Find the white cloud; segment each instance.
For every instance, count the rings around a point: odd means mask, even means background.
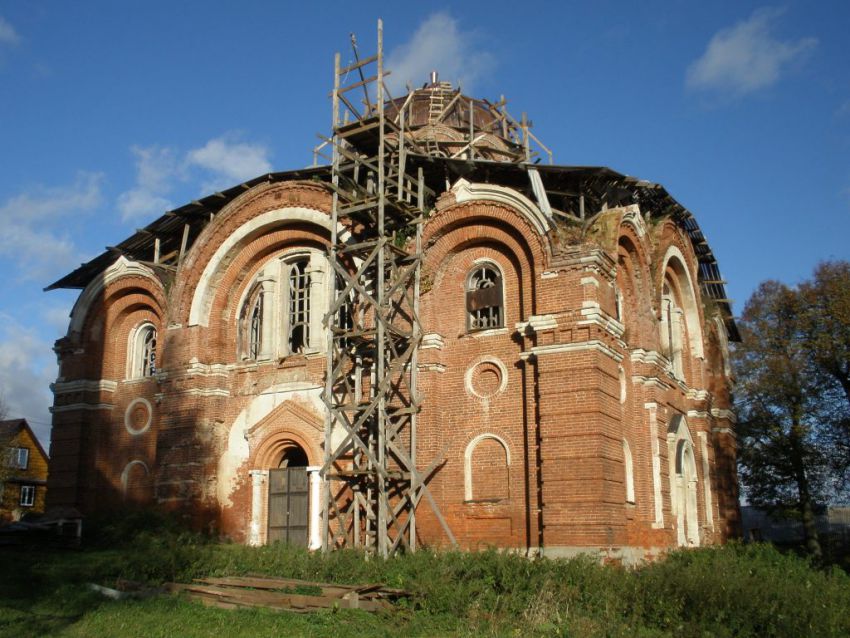
[[[175,206],[165,197],[172,189],[174,181],[181,177],[181,170],[174,150],[168,147],[153,146],[144,148],[133,145],[130,150],[136,158],[137,177],[135,187],[120,194],[117,203],[123,221],[155,217]]]
[[[45,447],[49,444],[50,420],[49,406],[53,403],[48,385],[55,380],[57,373],[54,356],[51,350],[52,344],[38,337],[33,329],[22,326],[10,316],[0,312],[0,393],[6,405],[8,418],[26,418]]]
[[[702,56],[690,65],[687,71],[686,84],[690,89],[725,91],[738,96],[767,87],[777,82],[784,68],[801,58],[817,44],[817,39],[809,37],[796,40],[779,40],[773,33],[773,25],[785,10],[770,8],[763,8],[755,11],[750,18],[718,32],[712,38]]]
[[[443,81],[459,82],[467,94],[471,91],[472,85],[477,79],[491,71],[495,65],[495,58],[491,53],[478,47],[478,38],[474,31],[461,31],[457,21],[446,12],[433,13],[416,31],[410,41],[394,49],[388,56],[386,66],[391,72],[388,83],[393,93],[400,92],[408,82],[415,88],[427,82],[430,71],[436,70]]]
[[[242,141],[237,133],[229,132],[183,154],[170,146],[130,147],[136,159],[136,181],[134,186],[118,196],[117,203],[123,222],[150,220],[173,208],[174,204],[169,197],[179,183],[194,182],[201,184],[201,194],[206,195],[271,171],[271,165],[268,159],[269,150],[261,144]]]
[[[20,41],[20,37],[10,23],[1,16],[0,17],[0,45],[7,45],[12,46],[17,45]]]
[[[16,260],[19,271],[24,279],[43,279],[80,262],[80,256],[72,240],[67,233],[60,233],[54,229],[59,227],[59,220],[91,211],[101,203],[101,190],[102,174],[80,173],[72,186],[50,188],[41,186],[15,196],[0,205],[0,223],[4,231],[0,234],[0,256],[9,257]]]
[[[210,191],[228,187],[271,171],[272,167],[268,158],[269,149],[260,144],[241,141],[236,133],[228,133],[220,137],[210,140],[204,146],[187,152],[186,162],[188,166],[204,169],[209,175],[203,189]]]

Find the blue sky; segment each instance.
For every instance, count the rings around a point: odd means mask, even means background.
[[[849,2],[595,2],[368,3],[345,3],[117,1],[0,1],[0,385],[11,417],[26,416],[45,442],[49,431],[50,384],[57,374],[51,343],[64,333],[76,291],[42,292],[42,288],[173,207],[267,171],[308,166],[317,136],[329,128],[333,53],[350,59],[349,32],[355,32],[365,55],[374,50],[376,18],[385,19],[385,47],[397,86],[421,84],[432,67],[474,96],[495,99],[504,94],[515,117],[525,110],[558,164],[600,165],[660,183],[696,215],[719,261],[738,312],[759,281],[773,277],[793,284],[809,275],[818,260],[850,259],[850,51],[845,31],[850,21]]]

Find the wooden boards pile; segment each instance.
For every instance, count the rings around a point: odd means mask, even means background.
[[[359,609],[372,612],[391,609],[391,602],[410,596],[409,592],[385,587],[381,584],[357,585],[342,585],[283,578],[273,578],[257,576],[196,579],[193,584],[169,583],[166,588],[173,592],[185,592],[189,597],[206,605],[230,609],[242,607],[258,607],[302,613],[306,613],[322,609]]]

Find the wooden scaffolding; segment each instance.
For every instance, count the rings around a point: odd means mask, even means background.
[[[339,53],[335,57],[332,139],[327,140],[332,150],[332,234],[329,258],[334,270],[334,294],[325,320],[328,337],[326,382],[323,397],[327,410],[324,448],[322,534],[323,550],[354,546],[383,557],[416,549],[416,509],[424,497],[452,543],[454,538],[426,484],[438,461],[421,470],[417,458],[416,422],[420,404],[416,385],[418,348],[422,334],[418,315],[423,218],[436,193],[427,187],[421,167],[412,176],[406,168],[407,152],[423,152],[405,133],[403,111],[398,118],[385,118],[385,103],[389,100],[382,48],[382,23],[378,23],[377,54],[360,60],[352,37],[355,62],[341,68]]]

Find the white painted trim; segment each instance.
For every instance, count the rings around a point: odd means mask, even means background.
[[[135,465],[141,465],[145,470],[147,476],[150,476],[150,470],[146,463],[140,460],[131,460],[124,468],[121,475],[122,497],[126,498],[127,490],[127,485],[131,468]]]
[[[620,224],[621,226],[627,224],[632,226],[637,234],[638,238],[643,238],[647,229],[646,224],[641,214],[639,206],[636,204],[632,204],[615,210],[621,210],[622,214]]]
[[[229,390],[224,388],[192,388],[188,389],[176,389],[172,391],[172,395],[189,396],[212,397],[228,397],[232,395]]]
[[[445,345],[445,338],[441,335],[437,333],[425,333],[422,337],[419,348],[420,350],[429,349],[433,349],[442,350]]]
[[[254,546],[260,546],[262,543],[262,533],[263,529],[262,522],[263,505],[265,500],[265,485],[267,481],[268,474],[268,470],[252,470],[248,472],[252,480],[252,502],[249,537],[249,545]]]
[[[557,328],[558,324],[556,317],[550,314],[544,315],[531,315],[527,321],[515,323],[515,327],[519,332],[524,333],[530,329],[532,333],[537,333],[546,330],[551,330]]]
[[[729,421],[734,424],[737,423],[737,417],[734,411],[727,409],[712,408],[711,412],[712,416],[718,419],[724,419]]]
[[[633,459],[628,441],[624,437],[623,442],[624,462],[625,498],[626,502],[631,504],[635,504],[634,474],[633,467]]]
[[[599,351],[612,359],[618,363],[620,363],[624,357],[599,340],[590,340],[583,342],[578,342],[563,344],[551,344],[532,347],[529,351],[521,353],[527,357],[530,354],[537,356],[552,354],[576,352],[591,350]]]
[[[713,496],[711,491],[710,468],[708,457],[708,452],[707,433],[701,431],[696,433],[700,443],[700,448],[702,460],[704,501],[707,524],[710,530],[714,530]]]
[[[128,260],[122,255],[102,273],[94,278],[86,287],[72,308],[68,335],[81,333],[84,322],[93,302],[99,298],[106,287],[115,281],[126,276],[138,276],[147,278],[154,282],[158,288],[162,288],[159,280],[151,269],[137,262]]]
[[[88,404],[90,403],[77,403],[60,406],[50,406],[49,411],[54,414],[79,410],[95,411],[96,410],[111,410],[114,408],[114,404],[108,403]]]
[[[240,226],[223,241],[205,267],[193,295],[189,317],[188,326],[208,326],[212,300],[217,288],[217,282],[212,281],[228,254],[241,242],[253,236],[258,236],[272,229],[298,222],[312,223],[329,231],[332,231],[332,220],[328,214],[317,210],[300,207],[291,207],[269,211],[251,219]],[[349,232],[339,224],[337,233],[340,241],[347,241]]]
[[[107,380],[92,380],[80,379],[66,382],[57,382],[51,385],[51,389],[55,395],[59,395],[78,392],[115,392],[117,388],[118,382]]]
[[[583,306],[579,313],[585,318],[577,321],[575,325],[597,325],[619,340],[625,332],[625,325],[602,310],[598,302],[592,301],[583,301]]]
[[[464,380],[467,393],[473,396],[486,401],[493,397],[503,393],[507,386],[508,380],[508,371],[506,366],[499,358],[492,356],[482,356],[471,363],[465,374]],[[475,391],[472,377],[477,367],[485,363],[490,363],[496,366],[499,370],[501,376],[499,388],[491,395],[487,396],[482,395]]]
[[[308,549],[312,551],[316,551],[322,548],[321,529],[321,515],[322,511],[321,494],[322,479],[320,474],[321,466],[308,466],[306,469],[308,473],[309,497],[309,510]]]
[[[646,363],[646,364],[655,365],[666,369],[670,364],[669,360],[664,355],[657,351],[651,350],[645,350],[641,348],[632,350],[630,357],[633,362]]]
[[[704,359],[703,336],[697,302],[697,289],[694,285],[690,272],[687,266],[688,262],[677,246],[671,245],[667,250],[664,257],[661,270],[662,280],[666,277],[666,271],[671,260],[676,259],[679,263],[681,270],[685,274],[684,281],[679,276],[679,289],[688,299],[681,299],[691,348],[690,354],[697,359]],[[687,289],[683,290],[682,283],[686,284]]]
[[[658,407],[656,403],[645,403],[644,407],[648,410],[651,451],[652,475],[653,492],[654,514],[654,520],[651,526],[655,529],[663,528],[664,524],[663,513],[663,501],[661,489],[661,473],[660,446],[658,434],[657,411]]]
[[[546,235],[553,227],[552,221],[529,199],[514,189],[482,183],[472,183],[461,177],[452,187],[451,192],[455,195],[455,200],[458,204],[475,201],[490,201],[508,206],[518,211],[527,219],[538,234],[542,236]]]
[[[632,384],[640,384],[649,387],[655,387],[661,390],[667,390],[673,387],[662,380],[658,377],[649,377],[641,375],[632,375]]]
[[[133,436],[141,435],[149,429],[152,423],[153,411],[151,403],[146,399],[142,397],[138,397],[129,403],[125,411],[124,418],[124,424],[127,431]],[[131,417],[133,409],[138,403],[146,406],[148,413],[147,419],[144,425],[140,428],[134,428],[131,423]]]
[[[421,372],[432,372],[443,373],[447,371],[447,367],[443,364],[435,363],[419,363],[416,368]]]

